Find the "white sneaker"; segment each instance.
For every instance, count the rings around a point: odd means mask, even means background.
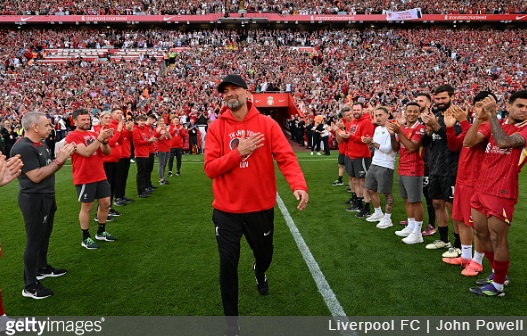
[[[449,242],[446,243],[440,240],[437,240],[432,243],[427,245],[426,244],[426,249],[434,249],[449,248],[451,247],[451,243]]]
[[[396,235],[402,237],[406,237],[412,233],[412,231],[407,225],[404,229],[395,232]]]
[[[314,155],[314,153],[312,151],[310,155]]]
[[[393,223],[391,219],[392,218],[388,219],[384,218],[375,226],[380,229],[385,229],[393,226]]]
[[[319,152],[317,152],[317,155],[321,155],[321,153]]]
[[[444,258],[456,258],[460,257],[462,253],[461,249],[457,248],[450,247],[448,251],[443,253],[442,256]]]
[[[370,216],[366,218],[366,221],[371,222],[376,222],[380,221],[384,218],[384,214],[382,212],[380,213],[374,213]]]
[[[401,240],[406,244],[417,244],[422,243],[424,242],[423,237],[421,233],[411,233],[406,237]]]

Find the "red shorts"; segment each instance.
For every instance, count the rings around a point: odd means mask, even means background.
[[[452,219],[463,223],[468,226],[472,227],[474,226],[471,215],[471,198],[474,193],[474,189],[472,186],[468,186],[461,184],[456,184],[455,188],[454,199],[452,209]]]
[[[475,192],[470,201],[471,208],[472,208],[484,214],[488,219],[491,215],[504,221],[510,225],[512,222],[514,211],[514,207],[517,202],[513,199],[504,198]]]

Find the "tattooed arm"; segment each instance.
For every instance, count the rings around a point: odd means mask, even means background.
[[[502,128],[495,114],[490,117],[490,122],[492,134],[499,148],[509,148],[524,147],[526,143],[525,138],[519,134],[516,133],[509,136],[505,132]]]

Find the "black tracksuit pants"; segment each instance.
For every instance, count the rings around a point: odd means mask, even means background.
[[[55,195],[53,194],[30,194],[20,193],[18,199],[19,206],[24,218],[26,234],[26,245],[24,253],[24,278],[26,286],[31,284],[37,281],[37,269],[48,265],[47,256],[50,237],[52,232],[55,213],[57,209]]]
[[[238,316],[238,266],[240,255],[240,242],[243,234],[254,253],[256,268],[259,273],[265,273],[271,264],[273,253],[274,217],[274,207],[272,209],[249,213],[237,214],[229,213],[214,209],[212,218],[215,226],[216,236],[220,258],[220,286],[223,306],[225,316]]]

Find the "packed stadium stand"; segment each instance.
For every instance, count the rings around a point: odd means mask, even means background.
[[[221,77],[228,73],[239,73],[246,77],[253,92],[281,91],[291,93],[303,113],[335,113],[344,102],[351,98],[389,106],[395,111],[415,98],[417,92],[429,92],[439,84],[450,83],[457,88],[455,102],[467,104],[478,91],[486,89],[495,92],[502,103],[512,92],[525,87],[527,81],[526,18],[526,1],[335,1],[238,1],[138,2],[120,0],[107,5],[98,1],[75,2],[35,1],[0,2],[0,11],[8,15],[0,16],[0,65],[1,115],[8,115],[42,107],[53,114],[65,114],[80,106],[99,111],[118,104],[136,112],[164,111],[218,110],[222,103],[214,89]],[[408,25],[389,22],[383,11],[411,9],[420,6],[423,13],[516,13],[520,14],[450,15],[422,14]],[[244,18],[250,12],[258,12],[250,18],[266,18],[263,24]],[[145,23],[129,18],[133,13],[153,21]],[[178,16],[155,16],[162,13],[181,13],[185,17],[178,23]],[[335,13],[324,16],[306,16],[302,13]],[[343,15],[342,11],[349,13],[372,13],[372,15]],[[89,19],[79,14],[92,14]],[[224,13],[226,5],[231,13]],[[272,12],[281,16],[268,16]]]
[[[472,0],[451,1],[445,0],[428,1],[418,0],[369,0],[361,1],[353,0],[319,1],[281,0],[213,1],[174,1],[164,0],[160,1],[148,0],[139,1],[127,0],[107,1],[89,0],[80,2],[72,1],[4,1],[0,1],[0,14],[6,15],[134,15],[174,14],[189,15],[200,15],[225,11],[232,11],[245,10],[249,12],[271,12],[285,14],[335,14],[341,12],[353,14],[374,14],[382,13],[387,10],[402,11],[414,8],[421,8],[423,13],[432,14],[462,13],[467,14],[484,14],[527,13],[527,4],[524,0],[498,1]]]

